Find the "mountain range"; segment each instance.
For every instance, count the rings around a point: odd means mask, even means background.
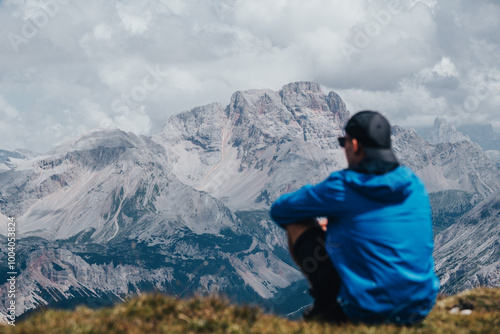
[[[417,132],[430,143],[435,144],[448,142],[452,143],[467,140],[477,143],[483,149],[490,160],[500,167],[500,133],[495,131],[490,123],[463,124],[457,128],[457,127],[443,118],[437,117],[433,127],[416,127]]]
[[[5,235],[7,218],[15,215],[17,224],[18,316],[45,304],[69,307],[76,304],[106,305],[144,291],[159,291],[176,296],[221,293],[238,302],[259,304],[269,311],[292,315],[310,302],[306,283],[288,255],[285,233],[271,221],[268,215],[269,205],[282,194],[295,190],[307,183],[317,183],[334,171],[346,167],[344,154],[336,141],[351,114],[340,97],[334,92],[324,93],[318,83],[299,82],[286,85],[278,92],[267,89],[234,92],[228,105],[213,103],[174,115],[166,123],[161,132],[150,137],[138,136],[115,129],[93,131],[40,155],[25,151],[0,151],[0,233]],[[443,249],[452,249],[455,237],[472,219],[480,218],[479,227],[498,218],[493,211],[487,218],[476,211],[493,205],[500,188],[500,171],[479,146],[465,137],[456,141],[431,144],[412,130],[395,125],[393,129],[395,151],[401,162],[414,170],[424,181],[430,193],[436,234],[444,230],[436,239],[436,263],[444,286],[464,280],[463,288],[479,284],[498,286],[498,277],[493,274],[496,253],[483,253],[481,275],[466,262],[468,253],[461,259],[451,258]],[[0,300],[7,301],[7,284],[0,286]],[[2,246],[0,262],[6,264],[7,253]],[[471,238],[481,242],[483,237],[471,233]],[[0,275],[0,283],[8,279]]]

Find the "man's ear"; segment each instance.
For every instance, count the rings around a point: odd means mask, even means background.
[[[361,145],[356,138],[352,138],[351,140],[353,147],[353,151],[355,154],[359,154],[361,151]]]

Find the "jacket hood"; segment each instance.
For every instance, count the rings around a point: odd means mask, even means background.
[[[408,167],[398,167],[394,170],[381,175],[359,173],[351,170],[345,170],[344,177],[348,186],[367,197],[380,202],[402,202],[408,197],[411,192],[410,189],[413,181],[414,175]]]

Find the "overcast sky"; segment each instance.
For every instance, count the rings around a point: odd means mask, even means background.
[[[437,115],[456,123],[489,122],[500,131],[500,1],[432,0],[421,1],[401,0],[382,1],[372,0],[143,0],[0,0],[0,149],[26,148],[42,153],[65,141],[96,128],[115,127],[138,134],[150,135],[158,132],[170,116],[184,110],[212,102],[229,103],[231,94],[238,90],[268,88],[278,91],[285,84],[296,81],[313,81],[321,84],[325,92],[333,90],[341,96],[351,112],[363,109],[374,109],[385,113],[393,124],[408,126],[431,125]]]

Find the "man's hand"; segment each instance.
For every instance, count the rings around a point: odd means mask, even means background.
[[[318,223],[321,228],[326,232],[327,229],[328,219],[324,217],[320,217],[322,218],[318,218]]]

